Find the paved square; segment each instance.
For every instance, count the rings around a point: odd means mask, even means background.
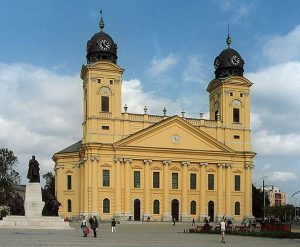
[[[211,234],[195,234],[183,233],[184,229],[191,228],[191,224],[179,223],[174,227],[170,224],[164,223],[150,223],[136,224],[123,224],[117,225],[117,233],[111,233],[110,224],[101,224],[98,238],[93,238],[91,233],[87,238],[81,237],[81,228],[69,230],[33,230],[11,229],[0,229],[0,247],[15,246],[29,247],[46,246],[61,247],[66,246],[79,247],[86,246],[170,246],[174,247],[191,246],[203,247],[216,246],[241,246],[245,247],[252,246],[258,247],[259,246],[281,247],[288,246],[300,246],[300,239],[295,240],[289,239],[280,239],[262,238],[233,236],[227,235],[225,244],[220,243],[220,236]]]

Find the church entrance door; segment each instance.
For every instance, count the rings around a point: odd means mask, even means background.
[[[139,199],[135,199],[134,202],[134,221],[140,221],[140,201]]]
[[[175,218],[176,221],[179,221],[179,201],[177,199],[173,199],[175,200],[172,200],[171,211],[172,217],[172,221]]]
[[[212,223],[214,220],[214,202],[213,201],[209,201],[208,206],[208,211],[209,219]]]

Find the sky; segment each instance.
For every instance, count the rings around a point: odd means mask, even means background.
[[[253,183],[260,187],[264,176],[267,185],[273,185],[289,193],[289,203],[300,204],[300,198],[290,198],[293,193],[300,190],[300,116],[298,112],[300,107],[299,91],[300,87],[300,2],[292,0],[223,0],[202,1],[198,0],[123,0],[44,0],[0,0],[0,147],[10,148],[20,161],[15,169],[21,173],[22,183],[27,183],[26,174],[29,160],[34,153],[41,166],[41,175],[53,170],[54,164],[52,160],[53,154],[80,140],[82,135],[82,82],[80,78],[81,65],[86,64],[86,43],[99,29],[98,25],[100,17],[99,11],[102,5],[105,26],[104,31],[111,35],[118,46],[118,63],[124,70],[122,104],[128,104],[128,113],[143,113],[143,107],[147,106],[149,114],[162,115],[162,109],[166,106],[168,115],[179,115],[182,110],[186,111],[186,116],[198,118],[202,110],[208,119],[208,94],[205,89],[214,76],[214,59],[226,47],[227,27],[229,23],[232,42],[231,47],[239,52],[245,61],[244,76],[254,83],[251,89],[251,124],[253,149],[257,154],[254,160]]]

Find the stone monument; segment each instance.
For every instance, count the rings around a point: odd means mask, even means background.
[[[50,216],[46,217],[42,216],[42,212],[45,204],[42,200],[42,195],[40,181],[39,164],[34,155],[29,162],[27,177],[30,180],[26,187],[25,200],[24,204],[25,212],[25,216],[17,215],[11,215],[7,216],[0,221],[0,227],[22,228],[39,229],[70,229],[69,223],[64,221],[61,217],[55,216]],[[56,199],[56,204],[52,207],[54,211],[58,210],[59,205]]]

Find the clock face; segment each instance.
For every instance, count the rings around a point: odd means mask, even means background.
[[[238,65],[240,62],[240,58],[238,56],[234,55],[233,55],[230,60],[231,64],[234,65]]]
[[[102,40],[98,40],[98,42],[97,42],[99,46],[100,50],[107,51],[110,49],[111,45],[111,44],[108,40],[104,39],[100,39]]]
[[[173,134],[175,135],[172,135],[171,140],[174,144],[178,144],[180,142],[180,138],[177,134]]]
[[[214,67],[215,67],[216,70],[219,66],[220,64],[220,61],[218,57],[215,61]]]

